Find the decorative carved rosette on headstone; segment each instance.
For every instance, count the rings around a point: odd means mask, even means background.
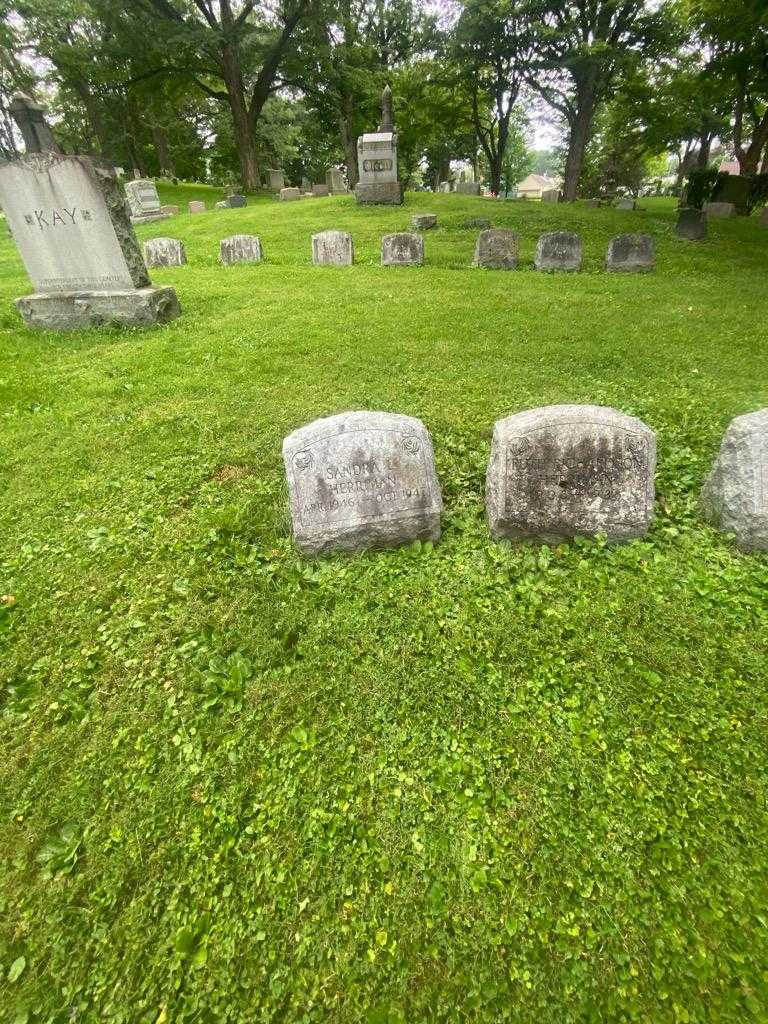
[[[768,550],[768,408],[734,418],[724,436],[715,463],[702,491],[702,503],[706,517],[721,530],[734,534],[738,545],[745,550]]]
[[[496,422],[486,480],[486,511],[491,534],[496,538],[537,538],[553,544],[577,536],[592,536],[601,533],[618,542],[642,536],[648,529],[653,514],[656,447],[654,432],[639,420],[610,408],[595,406],[563,405],[530,410]]]
[[[394,547],[416,540],[439,540],[442,502],[430,437],[421,420],[399,414],[357,411],[318,420],[284,438],[283,455],[289,491],[293,534],[296,546],[306,554],[325,554],[335,550],[356,551],[374,547]]]

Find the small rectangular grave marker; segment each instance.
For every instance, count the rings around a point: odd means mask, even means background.
[[[418,540],[439,540],[442,502],[430,437],[421,420],[393,413],[357,411],[318,420],[284,438],[283,455],[289,491],[294,543],[306,554],[325,554],[334,550],[357,551],[373,547],[392,547]]]
[[[301,190],[297,187],[285,187],[280,190],[279,197],[280,201],[295,201],[301,199]]]
[[[677,237],[688,240],[701,240],[707,238],[707,214],[695,208],[684,208],[679,211],[678,218],[675,229]]]
[[[504,229],[488,229],[480,233],[477,240],[474,261],[476,266],[491,269],[513,270],[517,267],[519,248],[519,237],[516,232]]]
[[[337,230],[329,230],[312,236],[312,260],[315,265],[324,265],[347,266],[352,265],[354,258],[353,240],[351,234]]]
[[[563,271],[572,272],[581,270],[582,258],[582,244],[580,236],[575,233],[563,231],[542,234],[538,240],[534,263],[536,271]]]
[[[704,205],[704,212],[711,217],[721,219],[728,219],[736,216],[736,208],[734,204],[729,202],[709,202]]]
[[[402,232],[388,235],[382,237],[381,252],[381,265],[386,266],[421,266],[424,261],[424,241],[421,236],[413,233]]]
[[[644,272],[653,270],[655,263],[655,252],[653,238],[646,234],[625,234],[613,238],[609,244],[606,260],[606,269],[610,272]]]
[[[191,214],[196,214],[201,213],[206,211],[206,204],[202,201],[188,201],[188,212]]]
[[[227,266],[236,263],[256,263],[262,260],[262,252],[260,240],[257,236],[245,234],[239,234],[220,240],[220,262]]]
[[[715,463],[702,491],[702,503],[707,519],[722,530],[735,535],[738,546],[745,550],[768,550],[768,408],[753,413],[739,416],[732,420],[724,436]]]

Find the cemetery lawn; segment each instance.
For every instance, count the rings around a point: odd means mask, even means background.
[[[698,516],[697,496],[730,418],[768,404],[768,232],[752,220],[711,221],[709,241],[686,244],[673,237],[674,201],[646,199],[635,213],[412,194],[404,209],[358,208],[350,196],[285,204],[253,197],[247,209],[180,216],[138,231],[184,239],[190,264],[151,275],[177,289],[184,316],[162,329],[33,334],[9,304],[30,289],[11,240],[0,240],[0,1005],[0,1021],[161,1024],[275,1021],[399,1022],[755,1022],[768,1020],[768,557],[741,554]],[[556,548],[492,544],[484,522],[483,485],[493,420],[528,407],[565,402],[606,404],[640,417],[659,433],[656,521],[646,539],[616,549],[594,540]],[[283,435],[315,418],[350,409],[391,410],[421,417],[432,434],[445,503],[443,540],[399,551],[305,562],[291,548],[280,446]],[[507,274],[470,268],[476,231],[461,227],[468,215],[521,231],[523,267]],[[425,235],[427,266],[417,270],[379,267],[379,238],[422,211],[438,213],[441,227]],[[537,235],[562,226],[583,233],[587,263],[580,275],[546,276],[531,269]],[[658,270],[648,275],[606,275],[600,267],[611,235],[648,230],[657,242]],[[309,266],[311,232],[334,227],[353,232],[357,265],[344,270]],[[218,239],[238,231],[260,234],[267,259],[257,267],[217,265]],[[161,188],[162,202],[220,198],[213,189]]]

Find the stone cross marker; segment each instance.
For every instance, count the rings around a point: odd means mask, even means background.
[[[561,231],[542,234],[538,240],[534,261],[535,269],[541,271],[580,271],[582,262],[582,243],[579,234],[566,231]]]
[[[97,326],[108,322],[140,327],[166,321],[180,314],[178,301],[172,288],[152,288],[129,216],[124,194],[111,165],[85,156],[65,155],[51,149],[32,152],[0,165],[0,203],[36,293],[16,301],[16,305],[28,326],[60,330]],[[46,139],[42,113],[24,128],[39,144]]]
[[[289,491],[294,543],[304,554],[325,554],[334,550],[357,551],[373,547],[392,547],[418,540],[439,540],[442,500],[430,437],[421,420],[393,413],[357,411],[317,420],[284,438],[283,455]]]
[[[486,481],[486,511],[490,532],[494,538],[537,538],[552,544],[577,536],[592,536],[602,532],[614,541],[625,541],[645,534],[653,514],[656,450],[655,435],[642,421],[610,408],[595,406],[562,405],[535,409],[500,420],[495,425]]]
[[[706,517],[721,530],[735,534],[738,545],[745,550],[768,550],[768,408],[734,418],[724,435],[719,452],[702,492],[702,504]]]
[[[403,190],[398,178],[397,151],[397,138],[392,121],[392,97],[388,85],[382,94],[382,119],[378,132],[365,134],[359,137],[357,146],[359,175],[359,181],[355,188],[356,201],[360,204],[402,205],[403,200]]]

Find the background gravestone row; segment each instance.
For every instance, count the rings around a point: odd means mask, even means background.
[[[542,234],[538,239],[534,262],[535,270],[577,272],[582,267],[582,241],[578,234],[566,230]],[[654,239],[644,234],[624,234],[610,240],[606,258],[606,269],[610,272],[639,272],[653,270],[655,263]],[[478,236],[474,257],[474,265],[488,269],[514,270],[518,265],[520,237],[517,232],[505,229],[485,229]],[[351,233],[337,230],[328,230],[311,236],[312,262],[317,265],[351,266],[354,261],[354,247]],[[421,266],[424,262],[424,240],[420,233],[399,232],[383,236],[381,242],[381,262],[383,266]],[[220,242],[220,261],[226,265],[241,262],[259,262],[263,255],[260,238],[250,235],[235,235]],[[147,267],[179,266],[187,262],[182,241],[166,238],[154,238],[144,244],[144,255]]]
[[[578,536],[606,535],[610,541],[623,542],[645,535],[652,521],[655,496],[656,436],[641,420],[611,408],[586,405],[556,405],[525,411],[495,422],[486,478],[486,519],[493,539],[535,539],[556,544]],[[294,542],[301,552],[312,555],[397,546],[417,540],[438,541],[441,530],[442,499],[429,432],[419,419],[394,413],[355,411],[317,420],[285,437],[283,447]],[[733,419],[702,493],[703,512],[713,524],[733,534],[743,550],[768,550],[768,413],[768,409]]]

